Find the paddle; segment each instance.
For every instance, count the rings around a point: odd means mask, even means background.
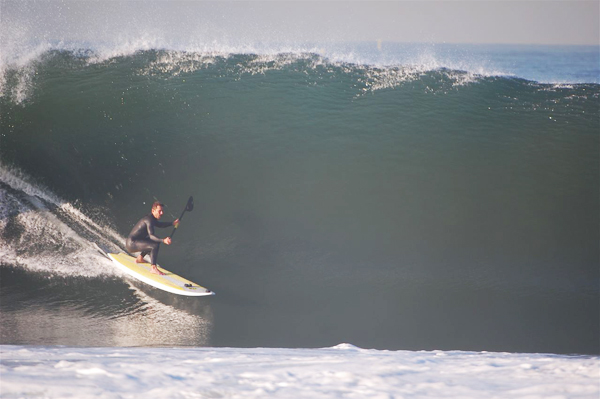
[[[178,219],[179,219],[180,222],[184,215],[184,214],[186,211],[190,212],[193,210],[194,206],[193,198],[194,197],[190,196],[187,203],[185,208]],[[175,227],[173,231],[169,237],[172,238],[178,226],[176,227]]]

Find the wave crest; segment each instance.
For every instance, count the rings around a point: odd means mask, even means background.
[[[0,95],[19,105],[32,99],[38,77],[50,68],[67,69],[83,69],[98,65],[109,67],[114,64],[135,65],[131,73],[139,76],[158,77],[168,79],[192,74],[198,71],[213,68],[218,75],[238,79],[245,75],[263,75],[273,71],[287,70],[288,72],[304,74],[309,77],[320,77],[328,75],[341,79],[350,79],[357,90],[357,95],[395,88],[407,82],[411,82],[419,79],[428,73],[434,72],[442,77],[444,89],[473,83],[488,75],[476,74],[465,71],[448,69],[433,63],[382,66],[356,63],[328,58],[317,53],[305,52],[296,53],[292,52],[267,54],[221,52],[223,51],[195,52],[164,50],[139,50],[131,54],[127,52],[99,53],[94,51],[81,49],[73,50],[59,50],[55,49],[39,53],[3,67],[1,71],[0,84]]]

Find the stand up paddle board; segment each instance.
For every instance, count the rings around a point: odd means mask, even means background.
[[[117,267],[129,275],[143,282],[152,286],[171,293],[187,296],[202,296],[215,295],[215,293],[205,288],[163,268],[157,265],[158,269],[166,274],[162,275],[151,273],[151,265],[148,263],[136,263],[134,257],[124,253],[107,253],[96,245],[97,248],[109,258],[110,258]]]

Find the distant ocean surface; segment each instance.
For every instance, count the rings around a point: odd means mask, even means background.
[[[300,348],[330,347],[343,342],[375,349],[537,352],[564,354],[600,354],[599,182],[600,84],[599,48],[576,46],[495,46],[369,43],[326,46],[227,48],[214,45],[203,49],[172,45],[115,47],[108,44],[49,42],[2,54],[0,113],[0,345],[277,347]],[[196,208],[186,215],[171,246],[161,246],[159,264],[218,293],[214,298],[183,298],[160,292],[124,277],[92,247],[94,242],[119,250],[134,223],[146,213],[156,198],[167,204],[166,220],[175,219],[193,194]]]

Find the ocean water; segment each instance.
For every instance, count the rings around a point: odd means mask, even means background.
[[[3,18],[0,90],[0,345],[257,347],[320,348],[347,342],[360,347],[387,350],[488,351],[594,355],[600,353],[599,198],[600,67],[598,47],[363,43],[229,43],[147,39],[94,38],[86,31],[75,31],[70,40],[49,35],[32,37]],[[172,246],[161,246],[159,264],[218,293],[214,298],[179,298],[127,279],[93,248],[95,242],[118,252],[133,224],[148,211],[155,198],[167,204],[165,219],[176,219],[191,194],[196,208],[185,216]]]

